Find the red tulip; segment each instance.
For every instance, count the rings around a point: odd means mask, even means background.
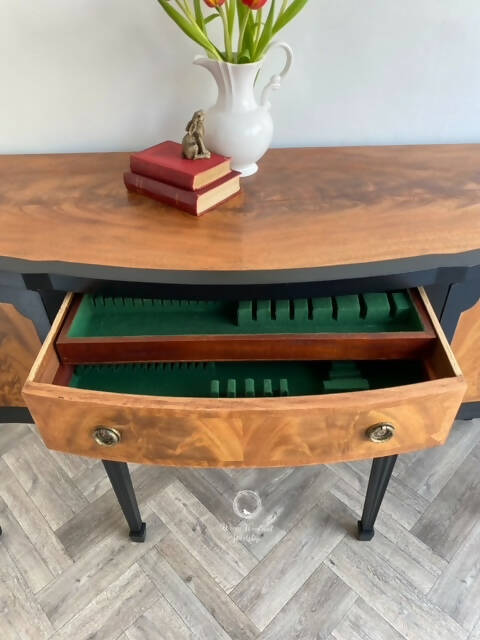
[[[254,10],[257,10],[261,8],[266,4],[268,0],[242,0],[242,3],[250,8]]]
[[[227,0],[204,0],[204,1],[207,5],[208,6],[214,8],[222,6],[225,2]]]

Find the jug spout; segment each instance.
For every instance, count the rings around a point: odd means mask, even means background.
[[[202,55],[196,55],[193,61],[193,64],[204,68],[211,73],[218,87],[219,93],[219,100],[223,101],[228,99],[227,87],[229,84],[227,80],[228,73],[221,67],[226,65],[214,59],[212,59]]]
[[[237,112],[243,112],[257,109],[258,105],[254,93],[254,83],[256,74],[261,66],[261,62],[246,64],[236,64],[220,61],[200,55],[195,57],[193,63],[206,69],[211,73],[215,80],[218,88],[218,96],[216,106],[217,109],[224,109]]]
[[[210,71],[215,75],[215,71],[217,67],[215,60],[202,55],[196,55],[193,61],[193,64],[206,68]]]

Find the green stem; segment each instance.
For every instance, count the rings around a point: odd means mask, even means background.
[[[179,0],[176,0],[176,4],[180,7],[181,11],[179,11],[173,7],[169,0],[157,0],[163,9],[185,34],[201,46],[214,58],[221,61],[223,58],[219,51],[204,32],[198,25],[195,20],[189,17],[179,3]]]
[[[191,10],[187,0],[183,0],[182,4],[185,6],[181,7],[181,0],[176,0],[177,4],[182,8],[186,16],[191,23],[194,28],[198,28],[208,39],[208,35],[205,28],[198,24],[194,14]],[[214,51],[210,50],[210,53],[217,59],[222,60],[222,57],[217,55]]]
[[[190,21],[191,22],[203,31],[200,26],[197,22],[194,15],[190,9],[187,0],[174,0],[177,2],[176,3]]]
[[[227,0],[226,6],[227,8],[226,10],[229,28],[229,34],[231,44],[233,49],[233,36],[235,23],[236,9],[236,0]],[[233,50],[232,53],[233,55]]]
[[[283,0],[282,6],[280,10],[279,16],[282,15],[285,10],[286,10],[288,3],[289,0]]]
[[[260,38],[261,34],[262,8],[261,8],[257,10],[257,18],[255,30],[254,50],[252,54],[252,61],[255,60],[256,52]]]
[[[185,11],[185,7],[182,1],[180,0],[175,0],[175,1],[178,6],[183,12],[183,13],[187,13]]]
[[[229,28],[227,16],[223,6],[217,8],[223,22],[224,28],[224,36],[227,62],[233,62],[232,45]]]
[[[185,0],[184,0],[184,4],[185,6],[184,10],[187,16],[190,20],[190,21],[198,26],[199,26],[196,21],[195,17],[187,1]]]
[[[239,57],[243,50],[243,44],[246,28],[248,21],[250,13],[250,8],[245,12],[240,28],[237,53],[236,60],[238,62]]]
[[[204,18],[200,2],[200,0],[194,0],[194,8],[195,20],[200,29],[204,32],[207,37],[208,37]]]

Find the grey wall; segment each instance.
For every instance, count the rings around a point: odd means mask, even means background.
[[[204,70],[190,65],[198,49],[165,16],[155,0],[0,0],[0,152],[7,153],[133,149],[143,147],[165,138],[178,139],[192,110],[210,105],[215,99],[214,83]],[[476,0],[311,0],[305,10],[281,35],[296,51],[296,64],[282,91],[274,95],[275,146],[453,142],[480,142],[480,2]],[[267,62],[264,76],[268,78],[281,63],[280,53]]]

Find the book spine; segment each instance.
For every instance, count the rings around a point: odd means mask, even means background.
[[[147,177],[129,172],[124,172],[124,183],[128,190],[144,195],[173,206],[196,216],[198,215],[197,206],[197,196],[195,192],[185,191],[175,186],[158,182]]]
[[[130,162],[130,166],[131,172],[170,184],[184,189],[193,190],[194,180],[194,176],[181,173],[167,167],[157,165],[153,165],[137,157],[131,157]]]

